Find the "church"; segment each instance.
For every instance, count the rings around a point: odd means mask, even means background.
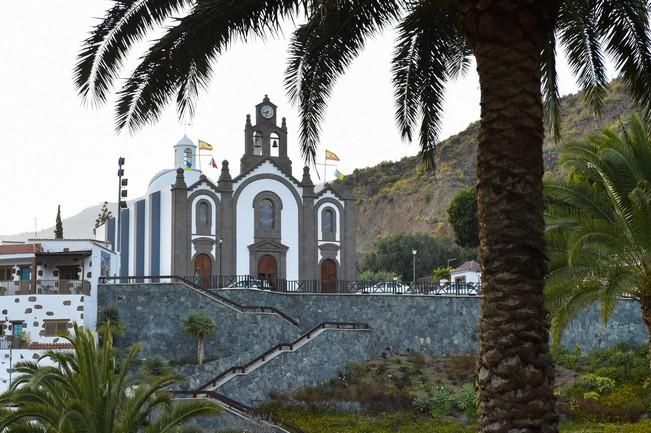
[[[337,280],[356,280],[355,202],[350,191],[327,183],[315,186],[311,178],[309,167],[304,167],[300,180],[292,175],[292,163],[287,154],[287,127],[285,117],[278,126],[277,107],[267,96],[255,108],[255,124],[247,114],[244,129],[244,149],[238,176],[231,175],[228,161],[223,161],[217,184],[208,178],[197,168],[197,145],[185,135],[174,147],[174,168],[162,171],[151,178],[146,195],[121,210],[119,233],[115,218],[107,222],[106,239],[120,248],[120,276],[151,276],[170,275],[207,278],[214,276],[249,276],[266,280],[305,280],[321,282],[321,291],[333,291]]]

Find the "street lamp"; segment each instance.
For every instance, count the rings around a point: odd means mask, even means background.
[[[220,236],[219,241],[219,287],[221,288],[223,287],[222,274],[222,253],[223,237]]]
[[[125,157],[119,157],[118,160],[118,198],[117,221],[117,229],[116,252],[120,253],[121,249],[121,213],[122,209],[127,207],[127,202],[122,199],[127,197],[127,191],[128,179],[124,178],[123,179],[124,173],[123,165],[125,164]]]
[[[451,258],[453,259],[448,259],[447,262],[447,268],[450,268],[451,261],[452,262],[456,260],[458,259],[456,258]]]
[[[412,249],[413,261],[413,270],[412,287],[416,286],[415,285],[416,273],[416,257],[417,251],[416,249]]]

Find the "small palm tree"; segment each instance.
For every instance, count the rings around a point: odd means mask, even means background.
[[[561,161],[570,174],[566,179],[545,181],[545,189],[548,200],[546,215],[546,231],[551,271],[546,284],[546,300],[552,315],[552,333],[554,340],[559,341],[563,330],[576,314],[594,304],[599,302],[603,318],[606,322],[622,296],[631,297],[640,303],[643,318],[649,333],[649,359],[651,363],[651,137],[646,125],[634,116],[629,125],[618,133],[614,130],[608,129],[583,141],[570,143],[562,148]]]
[[[217,329],[217,325],[211,316],[205,313],[192,313],[183,320],[183,331],[193,336],[197,339],[197,360],[198,364],[203,365],[205,348],[205,338],[216,334]]]
[[[164,389],[177,382],[178,377],[169,375],[156,377],[150,376],[145,377],[131,373],[131,366],[140,350],[139,346],[133,346],[123,360],[115,358],[110,331],[104,332],[103,347],[98,347],[92,333],[75,325],[75,336],[67,338],[74,348],[70,351],[48,351],[42,357],[54,362],[54,366],[43,366],[36,362],[20,362],[15,368],[19,376],[8,392],[0,396],[0,407],[13,406],[14,410],[0,413],[0,431],[8,433],[43,433],[47,432],[70,433],[82,432],[105,433],[156,433],[165,431],[174,432],[184,431],[188,422],[199,416],[220,413],[220,408],[213,403],[203,400],[195,400],[188,402],[172,402],[172,396]]]

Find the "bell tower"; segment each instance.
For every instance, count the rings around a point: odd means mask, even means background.
[[[240,172],[243,173],[251,169],[264,159],[271,159],[290,175],[292,170],[291,161],[287,155],[287,132],[286,121],[283,116],[280,128],[277,124],[277,106],[271,102],[266,94],[261,103],[257,104],[255,108],[255,124],[251,124],[251,115],[246,115],[245,132],[245,152],[241,160],[241,165]]]

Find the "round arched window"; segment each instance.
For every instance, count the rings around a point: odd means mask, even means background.
[[[200,202],[198,206],[198,220],[200,224],[207,225],[209,224],[209,207],[207,203],[205,202]]]
[[[264,230],[272,230],[274,227],[274,206],[273,202],[269,199],[264,199],[260,201],[259,210],[260,227]]]
[[[334,213],[331,209],[326,209],[323,214],[323,231],[329,233],[331,233],[335,231],[334,226],[334,220],[335,216]]]

